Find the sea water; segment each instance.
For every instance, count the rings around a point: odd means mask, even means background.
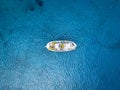
[[[0,3],[0,90],[119,90],[120,88],[120,0],[1,0]],[[77,46],[76,50],[70,52],[60,53],[53,52],[46,50],[45,46],[48,42],[55,40],[70,40],[76,42]]]

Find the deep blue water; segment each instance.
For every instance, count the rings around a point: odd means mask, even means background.
[[[120,0],[0,0],[0,90],[120,90]],[[51,40],[71,40],[75,42],[78,46],[76,50],[74,51],[62,53],[57,53],[48,51],[44,46]]]

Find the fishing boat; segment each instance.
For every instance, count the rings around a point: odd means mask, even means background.
[[[63,52],[75,50],[77,46],[73,41],[63,40],[57,40],[59,41],[54,41],[48,42],[46,46],[45,46],[49,51],[58,52]]]

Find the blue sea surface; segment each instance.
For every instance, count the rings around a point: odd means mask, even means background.
[[[0,0],[0,90],[120,90],[120,0]],[[58,53],[49,51],[44,47],[48,42],[54,40],[70,40],[76,42],[77,46],[76,50],[70,52]]]

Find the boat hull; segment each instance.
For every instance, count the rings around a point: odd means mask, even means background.
[[[54,41],[48,42],[46,46],[45,46],[49,51],[58,52],[65,52],[75,50],[77,46],[74,42],[66,40],[61,40],[57,41]]]

